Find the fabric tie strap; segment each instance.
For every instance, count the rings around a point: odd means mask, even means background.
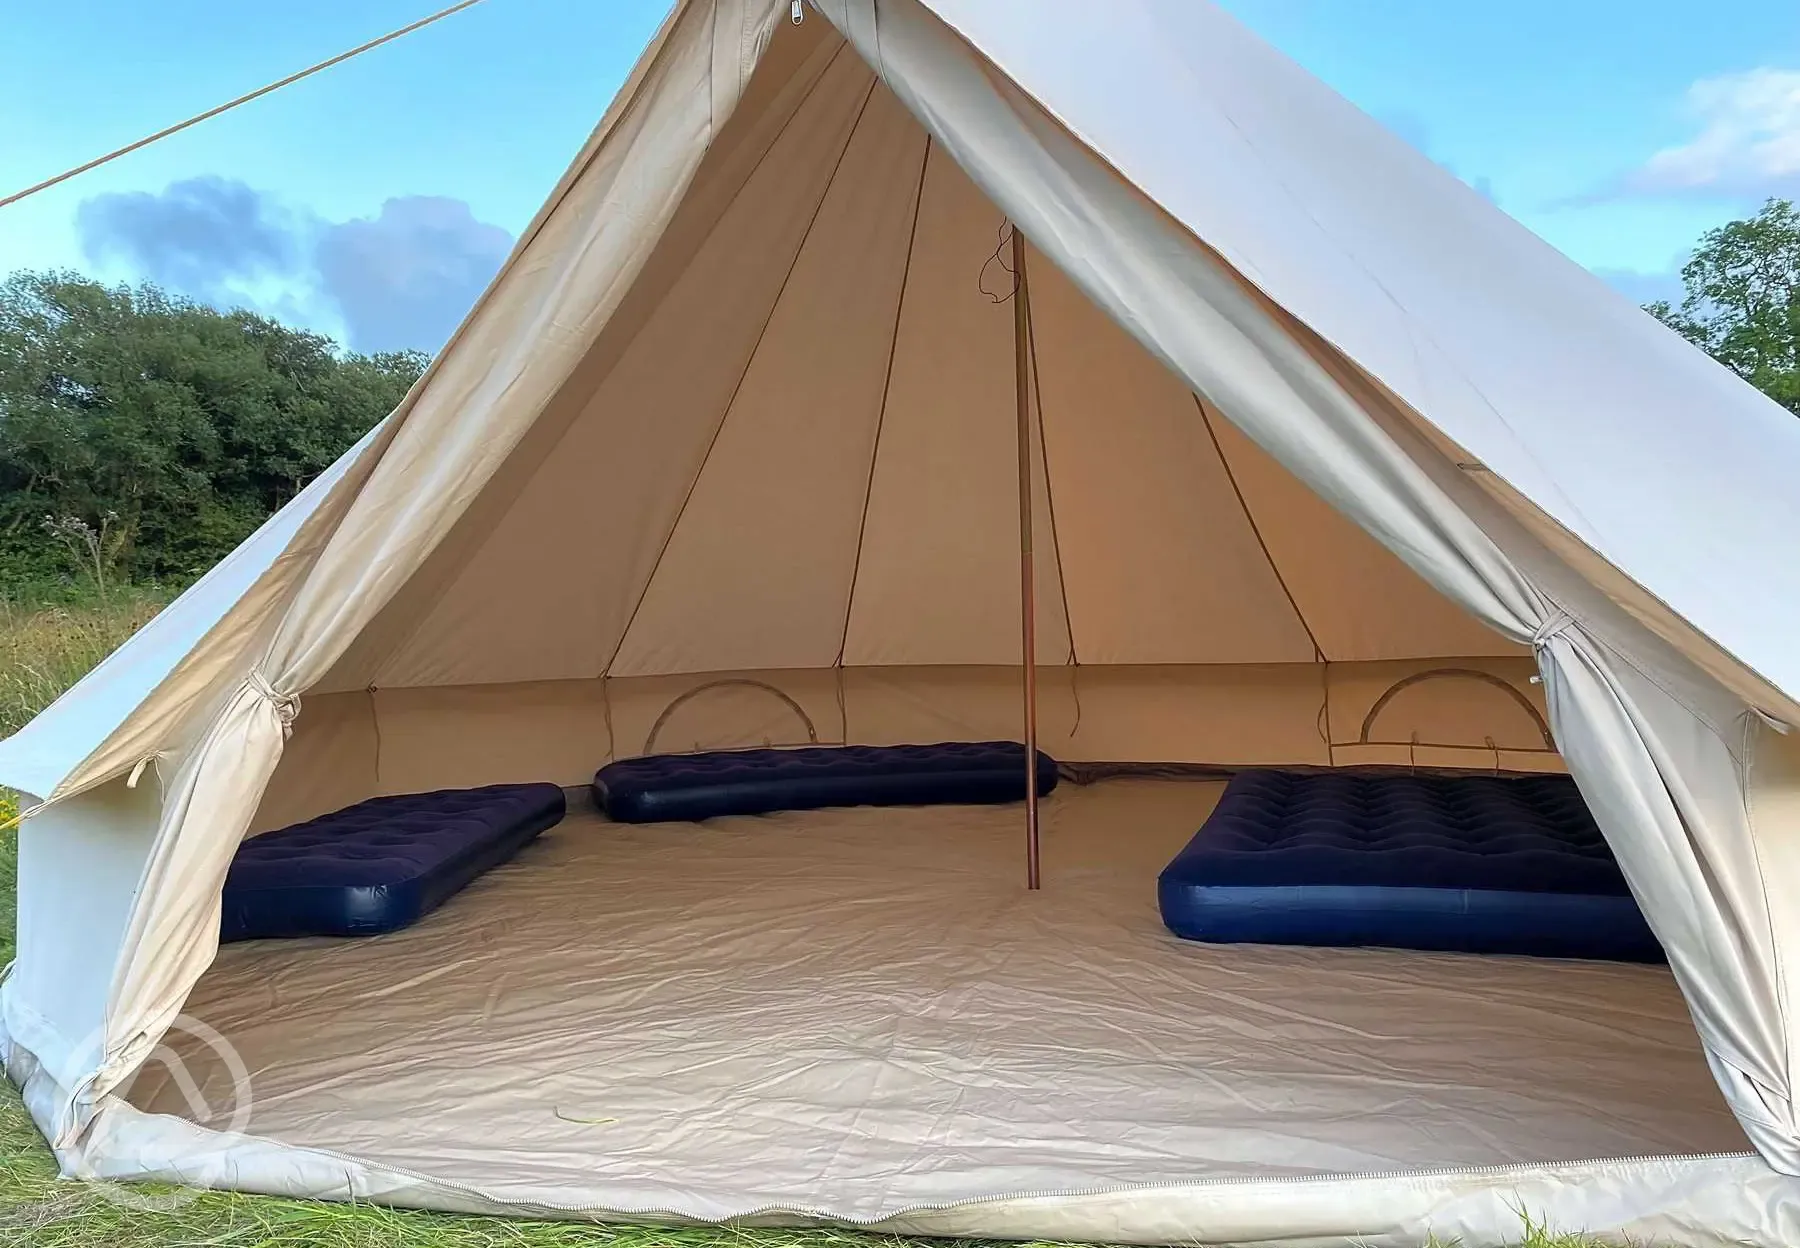
[[[259,670],[252,670],[246,681],[247,685],[261,695],[274,709],[282,725],[284,736],[289,734],[300,709],[300,699],[298,695],[278,691]]]
[[[1543,648],[1554,638],[1576,623],[1574,617],[1558,607],[1538,627],[1534,632],[1531,641],[1534,650]]]

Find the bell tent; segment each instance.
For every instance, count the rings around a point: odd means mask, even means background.
[[[0,781],[28,795],[20,839],[19,956],[0,998],[6,1066],[68,1174],[535,1215],[843,1222],[918,1233],[1174,1242],[1504,1244],[1525,1212],[1556,1225],[1689,1245],[1800,1243],[1800,657],[1800,425],[1201,0],[1053,6],[989,0],[681,0],[498,277],[400,408],[235,552],[0,751]],[[1155,871],[1207,815],[1223,771],[1256,765],[1572,773],[1668,959],[1666,966],[1177,942],[1156,920]],[[1029,733],[1075,777],[1042,802],[1043,888],[1025,888],[1017,807],[863,808],[638,829],[582,811],[416,928],[372,940],[219,943],[224,874],[244,838],[374,796],[537,779],[575,787],[610,759],[736,747],[1016,739]]]

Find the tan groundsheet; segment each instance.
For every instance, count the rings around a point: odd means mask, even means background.
[[[261,942],[225,947],[188,1006],[240,1049],[252,1074],[252,1134],[335,1152],[527,1205],[724,1217],[777,1207],[865,1221],[968,1200],[1238,1177],[1307,1176],[1745,1150],[1747,1144],[1707,1072],[1681,997],[1662,968],[1371,951],[1207,947],[1174,940],[1157,918],[1154,876],[1216,800],[1215,783],[1125,779],[1059,789],[1045,805],[1047,889],[1035,898],[1021,888],[1018,808],[857,809],[631,828],[580,813],[409,931],[373,940]],[[182,1094],[148,1072],[133,1101],[178,1113]]]

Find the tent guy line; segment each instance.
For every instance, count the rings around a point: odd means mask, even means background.
[[[189,128],[379,47],[483,2],[483,0],[460,0],[444,9],[179,122],[34,184],[0,198],[0,208],[4,208]]]

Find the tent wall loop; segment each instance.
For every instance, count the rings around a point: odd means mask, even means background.
[[[674,698],[657,717],[645,739],[641,753],[646,756],[654,754],[662,730],[671,717],[683,706],[707,693],[727,688],[747,688],[769,694],[793,712],[803,726],[808,744],[818,745],[820,739],[813,720],[804,708],[783,690],[767,682],[745,678],[725,678],[707,682],[688,690]]]
[[[1467,668],[1434,668],[1401,678],[1383,692],[1371,707],[1363,719],[1358,738],[1358,744],[1373,744],[1372,731],[1381,713],[1394,698],[1408,688],[1430,681],[1453,680],[1472,680],[1500,689],[1513,701],[1530,720],[1541,738],[1545,752],[1555,752],[1554,736],[1540,711],[1514,684],[1489,672]],[[1422,744],[1414,733],[1413,744]]]

